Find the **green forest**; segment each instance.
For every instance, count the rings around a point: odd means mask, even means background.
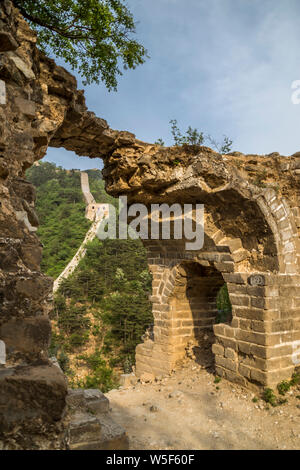
[[[52,341],[49,354],[56,357],[61,367],[68,377],[70,386],[88,388],[100,388],[104,393],[117,385],[119,372],[130,373],[135,361],[135,349],[146,329],[154,323],[149,299],[152,279],[147,267],[146,252],[140,240],[100,240],[96,237],[93,241],[87,244],[86,254],[72,275],[62,282],[54,298],[54,307],[50,315],[52,322]],[[44,273],[56,278],[72,258],[81,244],[91,223],[85,217],[85,204],[82,196],[79,170],[67,170],[47,162],[41,162],[27,171],[27,178],[35,185],[37,192],[36,208],[40,223],[38,235],[44,246],[41,268]],[[117,205],[117,201],[106,193],[100,170],[88,170],[90,189],[97,202]],[[217,295],[218,316],[216,322],[228,321],[231,316],[231,307],[226,284]],[[82,378],[78,372],[83,368],[88,371]]]
[[[87,247],[86,254],[73,274],[62,283],[54,298],[54,308],[50,316],[53,323],[52,342],[49,355],[56,356],[62,369],[69,376],[70,386],[89,388],[99,387],[103,391],[107,391],[115,386],[117,381],[116,370],[130,372],[134,363],[135,348],[145,331],[153,322],[151,307],[148,297],[151,292],[151,276],[147,268],[146,253],[140,240],[100,240],[96,237]],[[53,277],[57,277],[74,255],[82,242],[91,222],[85,219],[85,205],[81,191],[79,170],[66,170],[51,163],[42,162],[27,171],[27,178],[35,185],[37,192],[36,208],[40,223],[38,235],[44,246],[42,263],[41,267],[43,272]],[[105,192],[100,170],[88,170],[90,189],[97,202],[116,204],[116,201]],[[78,379],[76,369],[83,366],[90,371],[83,379]]]

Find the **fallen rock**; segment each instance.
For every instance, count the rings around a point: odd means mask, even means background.
[[[143,383],[150,383],[154,382],[155,378],[153,374],[147,373],[143,373],[140,377],[140,381]]]
[[[137,377],[135,376],[136,375],[132,373],[130,374],[121,374],[119,381],[120,381],[120,385],[126,388],[136,384],[137,382]]]
[[[153,412],[158,412],[159,410],[159,408],[155,405],[151,405],[149,409],[151,413],[152,412],[155,413]]]

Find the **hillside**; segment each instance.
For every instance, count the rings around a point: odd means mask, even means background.
[[[51,163],[45,162],[40,162],[39,164],[32,167],[27,171],[26,175],[28,180],[33,183],[37,191],[36,209],[39,217],[40,226],[38,230],[38,235],[44,246],[42,263],[41,268],[47,274],[53,277],[57,277],[74,255],[79,247],[84,238],[86,232],[90,226],[90,222],[84,218],[85,208],[85,204],[82,196],[80,184],[80,170],[66,170]],[[106,194],[104,188],[104,183],[101,178],[101,172],[98,170],[88,170],[91,190],[98,201],[110,203],[113,202],[111,197]]]
[[[98,387],[105,392],[117,384],[118,372],[130,371],[134,363],[134,351],[147,327],[153,322],[150,304],[148,297],[151,291],[151,277],[148,271],[145,251],[140,240],[109,240],[101,241],[96,239],[87,246],[87,254],[72,275],[61,284],[54,301],[54,308],[51,314],[53,330],[50,354],[56,356],[62,368],[68,376],[71,386]],[[40,222],[38,234],[44,246],[42,266],[42,271],[56,278],[73,256],[82,242],[91,223],[84,218],[85,209],[80,186],[80,172],[76,170],[65,170],[52,164],[43,162],[27,171],[27,178],[37,187],[37,199],[36,208]],[[91,191],[97,202],[116,204],[116,200],[106,194],[99,170],[88,170]]]

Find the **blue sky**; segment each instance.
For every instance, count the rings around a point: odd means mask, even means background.
[[[242,152],[263,154],[277,151],[286,156],[300,151],[300,106],[291,103],[292,82],[300,79],[300,0],[127,0],[137,22],[137,38],[148,50],[150,57],[145,64],[132,71],[125,71],[119,82],[117,93],[107,91],[104,85],[83,86],[78,76],[78,87],[84,89],[88,108],[107,121],[113,129],[132,131],[141,140],[152,142],[161,137],[168,145],[172,145],[169,120],[177,118],[179,126],[184,132],[189,125],[212,135],[221,141],[224,133],[232,138],[234,149]],[[102,161],[79,157],[62,149],[49,149],[45,159],[69,168],[102,168]]]

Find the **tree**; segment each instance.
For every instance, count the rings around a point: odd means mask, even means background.
[[[122,74],[120,67],[120,61],[125,69],[133,69],[138,65],[144,63],[147,56],[147,50],[132,37],[136,29],[135,21],[132,14],[122,0],[14,0],[15,5],[38,33],[38,46],[46,53],[53,52],[57,57],[61,57],[85,78],[84,84],[99,83],[101,79],[109,90],[117,90],[117,76]]]
[[[183,136],[177,124],[177,119],[172,119],[174,120],[170,120],[171,128],[171,132],[176,146],[177,145],[182,145],[186,144],[191,145],[202,145],[204,142],[204,137],[203,132],[199,132],[196,128],[194,130],[190,125],[186,131],[186,135]]]

